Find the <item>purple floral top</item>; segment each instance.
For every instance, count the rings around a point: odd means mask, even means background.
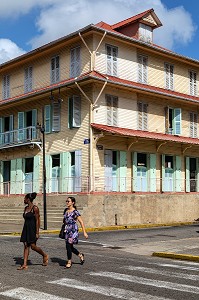
[[[66,225],[65,228],[66,231],[65,238],[66,241],[71,244],[77,244],[78,242],[79,233],[78,232],[78,226],[76,221],[78,216],[80,216],[80,215],[79,211],[75,210],[71,212],[67,212],[67,209],[64,213],[64,220]]]

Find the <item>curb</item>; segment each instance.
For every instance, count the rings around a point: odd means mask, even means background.
[[[152,255],[153,256],[167,258],[169,258],[183,260],[194,261],[199,262],[199,256],[192,255],[186,254],[178,254],[170,252],[153,252]]]
[[[87,228],[86,229],[87,232],[107,231],[117,230],[136,229],[152,228],[157,227],[170,227],[175,226],[192,225],[198,222],[179,222],[177,223],[167,223],[161,224],[163,223],[154,224],[150,223],[146,224],[126,225],[118,225],[110,226]],[[60,230],[59,229],[53,230],[45,230],[41,229],[40,232],[40,234],[59,234]],[[0,232],[0,235],[6,235],[17,236],[21,235],[21,231],[19,232]],[[82,232],[82,230],[83,229],[79,228],[79,232]],[[61,230],[61,226],[60,224],[60,228]]]

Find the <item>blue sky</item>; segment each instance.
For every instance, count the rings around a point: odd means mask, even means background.
[[[112,24],[154,7],[155,12],[163,24],[162,27],[154,31],[154,39],[155,43],[183,55],[199,60],[199,20],[198,16],[199,10],[199,1],[193,0],[94,0],[0,0],[0,64],[49,42],[79,29],[89,24],[103,21]]]

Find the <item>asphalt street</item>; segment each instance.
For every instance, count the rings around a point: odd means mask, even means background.
[[[95,300],[117,299],[156,300],[199,299],[199,289],[198,285],[199,275],[199,263],[162,258],[152,256],[153,251],[162,249],[164,244],[164,249],[172,247],[180,251],[180,247],[187,243],[189,247],[196,250],[196,246],[195,242],[198,238],[198,225],[192,226],[168,227],[144,229],[132,229],[118,231],[90,232],[88,240],[84,240],[81,233],[80,242],[77,248],[85,254],[85,265],[80,265],[78,257],[74,257],[73,264],[71,269],[65,269],[66,257],[65,243],[54,234],[42,234],[37,244],[50,254],[49,264],[46,268],[41,265],[42,261],[41,257],[31,250],[28,270],[18,272],[17,267],[22,263],[23,245],[19,241],[19,236],[0,236],[0,263],[1,267],[0,284],[0,299],[53,300],[81,299]]]

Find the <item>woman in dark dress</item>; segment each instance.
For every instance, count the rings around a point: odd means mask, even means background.
[[[27,265],[30,248],[38,253],[43,256],[43,261],[42,265],[47,267],[48,263],[48,256],[42,249],[35,245],[39,237],[40,218],[39,209],[35,204],[34,206],[33,201],[36,197],[37,193],[28,193],[24,198],[24,204],[26,204],[23,215],[24,220],[24,224],[21,236],[20,242],[24,242],[24,260],[23,265],[22,265],[17,269],[20,270],[25,270],[29,267]]]
[[[66,201],[67,208],[64,211],[64,217],[63,221],[65,225],[65,237],[67,254],[68,260],[65,267],[69,269],[72,265],[72,252],[80,258],[80,263],[83,264],[84,262],[84,254],[79,252],[73,245],[78,243],[78,239],[79,237],[77,221],[80,223],[84,236],[86,239],[88,238],[83,221],[80,214],[75,205],[76,201],[74,197],[68,197]]]

